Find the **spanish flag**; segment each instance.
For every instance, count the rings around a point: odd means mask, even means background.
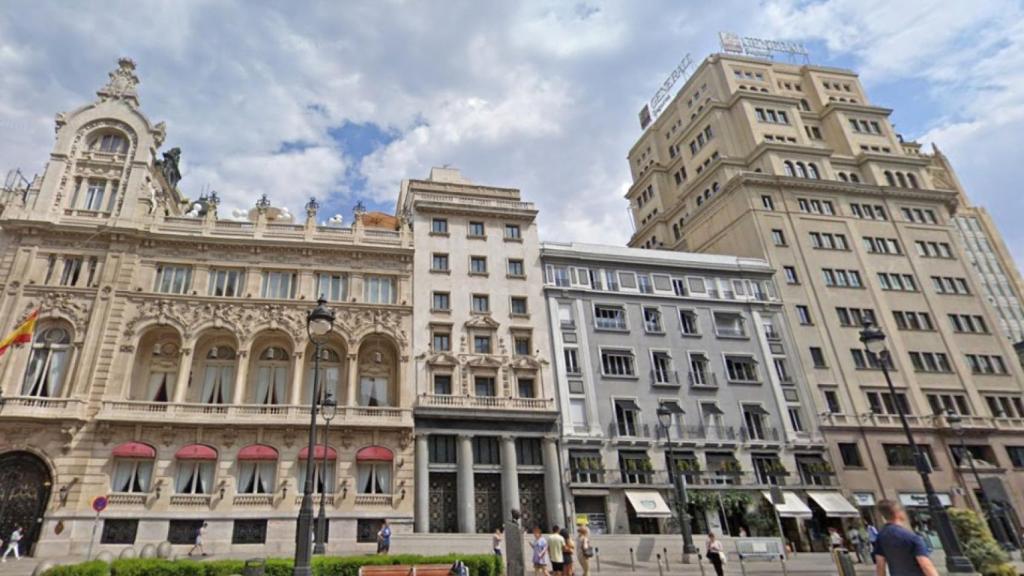
[[[30,343],[32,340],[39,310],[37,309],[30,313],[28,317],[10,334],[0,342],[0,357],[13,345],[17,345]]]

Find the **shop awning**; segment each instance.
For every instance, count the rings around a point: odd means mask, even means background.
[[[857,518],[861,516],[858,511],[840,492],[825,492],[807,491],[808,497],[815,501],[825,512],[827,517],[840,518]]]
[[[795,518],[804,519],[812,517],[812,511],[794,492],[782,491],[785,502],[774,505],[780,517],[785,518]],[[765,491],[761,494],[772,504],[771,492]]]
[[[337,460],[337,454],[335,449],[321,445],[316,445],[314,449],[314,460],[323,460],[326,452],[327,460]],[[308,447],[303,447],[299,453],[299,460],[307,460],[309,457],[309,452]]]
[[[154,459],[156,456],[156,450],[150,445],[134,441],[121,444],[113,449],[112,453],[113,457],[124,458]]]
[[[183,447],[176,452],[175,458],[179,460],[217,460],[217,451],[212,447],[200,444],[192,444]]]
[[[632,506],[637,517],[642,518],[667,518],[673,515],[667,504],[659,492],[655,491],[632,491],[628,490],[624,493]]]
[[[278,451],[270,446],[259,444],[252,444],[241,449],[238,453],[237,460],[242,461],[276,461],[278,458]]]
[[[369,446],[361,449],[356,453],[356,461],[378,461],[391,462],[393,459],[393,453],[390,449],[380,446]]]

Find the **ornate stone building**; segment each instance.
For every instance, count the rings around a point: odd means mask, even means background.
[[[6,334],[36,308],[40,316],[33,343],[0,357],[3,394],[0,428],[0,533],[9,533],[17,523],[28,529],[23,548],[48,557],[85,552],[95,516],[89,504],[99,495],[109,498],[96,539],[100,546],[191,541],[199,524],[209,522],[207,541],[215,553],[250,550],[273,554],[292,547],[305,466],[314,355],[304,318],[321,294],[337,314],[337,324],[320,356],[321,379],[339,404],[328,438],[316,451],[316,490],[326,492],[329,552],[359,550],[358,542],[372,542],[380,519],[389,518],[399,531],[413,529],[413,375],[410,361],[412,244],[407,227],[392,216],[357,212],[352,226],[318,225],[316,201],[308,203],[305,223],[297,223],[263,197],[242,221],[219,218],[215,193],[190,204],[177,189],[179,149],[159,154],[165,138],[164,123],[153,124],[139,109],[134,63],[123,58],[95,102],[56,117],[56,142],[44,174],[25,188],[5,194],[0,227],[0,329]]]

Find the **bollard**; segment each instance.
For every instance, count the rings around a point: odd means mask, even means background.
[[[785,553],[784,553],[780,555],[780,560],[782,567],[783,576],[788,576],[788,573],[786,563]]]
[[[698,551],[697,556],[697,560],[698,566],[700,570],[701,576],[705,576],[705,569],[703,563],[703,557]]]
[[[636,572],[635,559],[634,549],[630,548],[629,550],[630,554],[631,568],[631,572]]]
[[[664,573],[661,560],[662,560],[662,556],[659,552],[659,554],[656,554],[657,564],[658,566],[659,576],[664,576]]]
[[[738,555],[741,568],[741,573],[742,571],[743,576],[747,576],[743,556],[740,552]]]
[[[665,568],[666,572],[670,572],[671,570],[669,564],[669,555],[667,549],[668,548],[663,548],[664,559],[665,563]]]
[[[600,548],[596,547],[594,549],[594,557],[596,560],[596,564],[597,572],[601,572],[601,567],[599,549]]]

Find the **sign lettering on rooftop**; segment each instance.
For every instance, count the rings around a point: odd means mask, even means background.
[[[722,52],[771,59],[774,55],[779,53],[794,56],[803,56],[806,60],[809,56],[809,52],[801,42],[773,40],[749,37],[741,37],[737,34],[726,32],[720,32],[719,35]]]

